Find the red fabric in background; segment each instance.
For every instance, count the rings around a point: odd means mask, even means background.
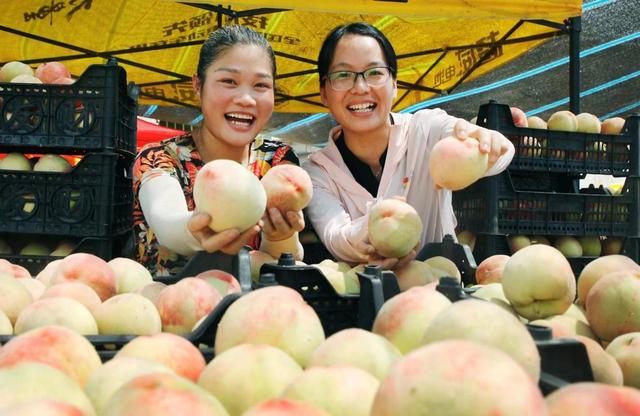
[[[148,143],[158,142],[164,139],[173,137],[186,133],[183,131],[161,126],[146,121],[138,117],[137,122],[137,148],[138,150]]]

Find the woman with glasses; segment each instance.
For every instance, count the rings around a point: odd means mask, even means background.
[[[418,249],[427,242],[440,241],[445,234],[453,234],[456,223],[451,201],[451,191],[436,188],[429,174],[428,161],[430,150],[438,140],[452,135],[460,139],[471,137],[480,141],[480,151],[488,153],[491,166],[486,175],[495,175],[506,168],[514,154],[513,145],[500,133],[482,128],[449,115],[441,109],[422,110],[413,114],[397,114],[390,111],[397,92],[397,65],[395,52],[388,40],[377,28],[365,23],[353,23],[335,28],[326,38],[319,53],[318,66],[322,101],[329,109],[339,125],[332,130],[326,148],[312,154],[305,166],[314,183],[313,198],[307,209],[309,219],[325,246],[337,259],[351,263],[379,263],[385,268],[398,268],[415,257],[415,251],[403,259],[385,258],[377,254],[367,239],[368,212],[375,201],[396,197],[403,198],[418,211],[423,223],[423,232]]]

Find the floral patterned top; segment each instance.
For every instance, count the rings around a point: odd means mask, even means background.
[[[194,210],[195,206],[192,194],[192,187],[197,173],[202,167],[204,163],[196,147],[191,133],[165,140],[159,143],[151,143],[142,148],[136,157],[133,167],[133,187],[134,195],[133,220],[136,239],[135,259],[146,267],[154,276],[169,276],[178,273],[190,258],[173,252],[159,244],[153,232],[148,225],[141,210],[138,193],[143,174],[149,170],[159,168],[165,170],[179,181],[183,190],[189,210]],[[249,168],[258,178],[262,178],[271,167],[283,163],[293,163],[299,166],[299,161],[292,148],[284,143],[273,139],[266,139],[258,138],[252,143]],[[259,236],[248,244],[255,249],[259,244]]]

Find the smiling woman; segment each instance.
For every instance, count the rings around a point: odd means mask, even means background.
[[[240,163],[260,178],[273,166],[284,163],[298,164],[298,159],[290,147],[278,141],[256,138],[271,116],[274,106],[275,59],[272,48],[263,37],[249,28],[234,25],[223,27],[213,32],[201,48],[199,62],[192,83],[201,105],[202,122],[193,132],[148,145],[141,149],[134,164],[134,225],[137,238],[137,259],[158,277],[177,273],[197,250],[220,251],[234,255],[246,244],[263,250],[275,257],[283,251],[295,253],[298,258],[302,258],[302,250],[296,235],[304,226],[301,212],[282,212],[269,210],[258,223],[246,230],[229,229],[214,233],[208,226],[212,219],[209,215],[197,212],[193,199],[193,182],[198,171],[209,161],[227,159]]]
[[[468,138],[478,140],[481,153],[489,153],[490,168],[483,175],[494,175],[506,168],[514,153],[513,145],[500,133],[482,128],[448,115],[443,110],[424,110],[411,114],[390,113],[393,101],[397,94],[397,59],[392,45],[378,29],[366,23],[352,23],[335,28],[326,38],[319,53],[318,66],[322,102],[327,106],[339,125],[331,131],[327,146],[311,155],[305,166],[313,182],[313,198],[307,209],[308,217],[323,243],[337,259],[353,263],[378,263],[387,268],[398,268],[409,262],[415,255],[415,250],[402,259],[386,257],[375,251],[368,239],[368,225],[370,209],[377,200],[398,197],[405,199],[419,214],[424,225],[418,249],[427,242],[440,241],[445,234],[453,234],[456,222],[451,204],[451,190],[436,188],[428,168],[428,159],[434,144],[447,136],[454,136],[461,140]]]

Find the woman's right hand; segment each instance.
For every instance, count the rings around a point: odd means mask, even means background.
[[[231,255],[237,254],[248,241],[261,231],[262,227],[262,221],[241,233],[236,229],[229,229],[216,233],[208,226],[212,218],[208,214],[201,212],[194,212],[187,224],[188,229],[200,243],[202,249],[210,253],[218,251]]]
[[[374,264],[378,265],[385,270],[396,270],[400,269],[415,259],[417,252],[417,247],[405,256],[400,258],[385,257],[376,252],[375,248],[370,243],[361,241],[358,248],[367,256],[366,264]]]

